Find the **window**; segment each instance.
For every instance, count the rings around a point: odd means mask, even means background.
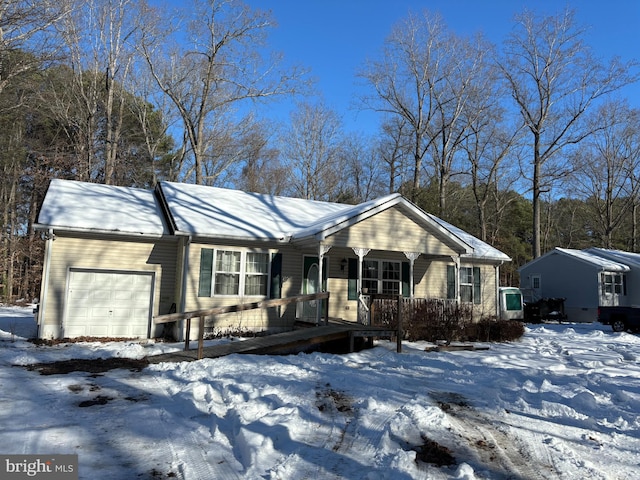
[[[532,276],[531,278],[532,288],[537,290],[541,288],[541,280],[540,276]]]
[[[603,293],[610,294],[614,294],[622,295],[626,294],[625,287],[625,279],[623,274],[603,273],[601,275],[602,285],[602,289]]]
[[[481,271],[479,267],[460,267],[459,272],[459,293],[461,302],[478,304],[482,303],[481,275]],[[456,299],[455,284],[455,265],[447,265],[447,299]]]
[[[198,296],[205,297],[214,295],[249,296],[267,296],[269,281],[270,254],[265,252],[259,252],[224,249],[217,250],[202,248],[201,255],[200,274]]]
[[[473,299],[473,268],[469,267],[460,267],[460,298],[462,302],[471,303]]]
[[[368,294],[381,294],[400,295],[402,284],[401,271],[401,262],[375,260],[363,259],[362,285],[363,289],[367,289]]]
[[[269,254],[265,253],[247,252],[246,257],[245,284],[245,295],[266,296],[267,290],[269,267]]]
[[[239,295],[241,267],[241,252],[231,251],[216,251],[216,262],[214,284],[214,291],[216,295]]]

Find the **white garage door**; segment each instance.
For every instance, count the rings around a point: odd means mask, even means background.
[[[71,270],[67,295],[66,317],[64,327],[64,336],[71,338],[80,336],[103,337],[148,337],[150,314],[152,302],[152,287],[153,275],[148,273],[114,272],[102,272],[79,270]]]

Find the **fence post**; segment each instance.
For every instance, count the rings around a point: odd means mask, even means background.
[[[199,320],[198,343],[198,360],[201,360],[203,357],[203,353],[204,333],[205,317],[200,315]]]
[[[325,305],[325,309],[324,322],[325,326],[329,324],[329,295],[327,295]]]
[[[187,351],[189,350],[190,336],[191,322],[191,318],[187,318],[186,321],[185,342],[185,346],[184,350]]]
[[[397,353],[402,353],[402,337],[403,333],[402,324],[402,315],[403,299],[402,295],[398,296],[397,319]]]

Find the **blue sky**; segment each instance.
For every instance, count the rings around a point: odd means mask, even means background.
[[[640,0],[574,0],[570,2],[558,0],[316,0],[244,0],[252,7],[270,10],[280,26],[271,32],[269,43],[274,50],[283,52],[287,61],[307,66],[317,81],[316,87],[328,105],[342,115],[346,129],[373,134],[374,114],[354,111],[351,100],[358,95],[356,72],[368,58],[376,57],[393,25],[405,17],[410,10],[418,12],[424,9],[440,13],[446,25],[457,34],[464,35],[481,31],[492,43],[500,43],[513,25],[513,16],[525,8],[544,13],[557,13],[568,6],[575,10],[578,22],[590,28],[587,41],[604,60],[617,55],[626,60],[640,59]],[[623,91],[632,106],[640,108],[640,84]],[[287,120],[290,106],[275,107],[280,118]]]

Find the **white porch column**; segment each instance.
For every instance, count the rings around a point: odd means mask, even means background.
[[[420,252],[404,252],[405,256],[407,257],[410,262],[410,298],[413,299],[414,297],[414,263],[416,259],[420,256]]]
[[[369,307],[363,297],[362,290],[362,277],[363,257],[369,253],[370,249],[354,247],[352,249],[358,257],[357,286],[357,300],[358,323],[369,324],[371,321],[370,316]]]
[[[324,257],[332,247],[328,245],[319,244],[318,251],[318,288],[319,292],[324,292],[325,290],[323,287],[323,271]],[[316,321],[317,325],[321,325],[322,315],[322,300],[316,303],[318,307],[316,310]]]
[[[500,266],[502,263],[494,266],[495,270],[495,301],[496,305],[495,306],[496,318],[500,319],[500,307],[499,286],[500,288],[499,281],[499,274]]]
[[[362,271],[363,257],[367,255],[371,250],[367,248],[363,248],[353,247],[352,249],[358,257],[358,261],[357,284],[357,293],[359,297],[362,293]]]
[[[453,259],[455,266],[455,280],[454,278],[455,284],[455,296],[456,304],[460,305],[460,271],[461,257],[458,255],[457,257],[453,257]]]

